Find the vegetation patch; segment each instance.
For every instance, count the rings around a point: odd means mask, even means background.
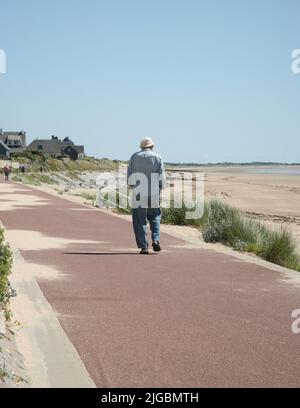
[[[95,202],[96,198],[96,194],[94,193],[81,192],[79,193],[72,194],[75,196],[81,197],[87,200],[92,202],[93,203]]]
[[[184,205],[182,208],[174,208],[171,203],[171,208],[163,208],[162,215],[162,222],[168,224],[192,226],[200,228],[205,242],[218,242],[231,247],[236,250],[253,253],[265,260],[284,267],[295,270],[300,271],[300,257],[296,250],[296,243],[294,238],[290,232],[284,227],[274,230],[267,227],[260,222],[249,217],[243,216],[237,209],[216,200],[213,200],[204,204],[204,213],[201,219],[186,219],[185,215],[188,210]]]
[[[162,211],[162,223],[176,225],[199,227],[203,224],[202,223],[201,219],[187,219],[186,216],[186,212],[194,210],[187,207],[183,202],[183,204],[181,208],[175,208],[174,206],[174,202],[171,201],[170,206],[169,208],[163,208]]]
[[[268,228],[260,222],[244,216],[236,209],[216,200],[213,200],[205,205],[204,215],[201,220],[202,226],[202,234],[205,242],[219,242],[232,247],[237,250],[251,252],[268,261],[295,270],[300,271],[300,257],[296,250],[296,243],[294,238],[290,232],[284,226],[276,230]]]
[[[0,379],[3,383],[5,381],[8,376],[9,378],[9,374],[5,366],[5,365],[4,363],[1,367],[0,365]]]
[[[13,154],[13,160],[22,164],[26,165],[28,171],[33,172],[39,172],[43,167],[43,171],[50,172],[55,171],[60,172],[65,171],[70,172],[79,171],[77,172],[90,171],[107,171],[114,170],[118,169],[119,161],[109,159],[105,158],[99,159],[91,157],[85,157],[82,159],[76,160],[62,159],[58,159],[50,157],[46,157],[43,153],[37,152],[30,152],[26,151],[18,154]]]
[[[21,173],[13,175],[12,180],[17,182],[21,182],[25,184],[39,186],[43,184],[47,184],[52,185],[58,184],[56,180],[54,180],[51,176],[44,174],[32,173],[24,174]]]
[[[8,319],[10,315],[8,308],[9,300],[15,294],[13,290],[10,285],[8,277],[11,272],[12,264],[12,253],[9,245],[5,243],[4,238],[4,230],[0,228],[0,311],[3,310],[6,317]]]
[[[295,270],[300,271],[300,257],[296,250],[296,244],[292,235],[287,229],[283,227],[277,230],[272,230],[261,223],[248,217],[244,216],[236,209],[216,200],[205,203],[203,216],[198,219],[186,219],[186,212],[194,210],[188,208],[183,204],[182,208],[174,208],[172,201],[170,208],[162,208],[162,223],[175,225],[190,226],[195,227],[200,229],[205,242],[209,242],[213,243],[218,242],[231,247],[236,250],[253,253],[265,260]],[[127,211],[117,206],[118,213],[127,213]]]

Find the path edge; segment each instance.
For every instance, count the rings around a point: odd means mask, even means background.
[[[11,299],[10,305],[14,320],[18,321],[19,327],[15,333],[15,338],[18,350],[23,355],[26,372],[29,382],[31,388],[97,388],[84,365],[76,349],[65,333],[53,309],[45,297],[34,276],[30,274],[22,274],[22,264],[26,263],[19,250],[11,246],[13,254],[13,265],[10,280],[12,287],[17,291],[17,296]],[[5,225],[0,221],[0,227],[6,230]]]

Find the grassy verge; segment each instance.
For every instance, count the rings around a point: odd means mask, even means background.
[[[81,197],[91,202],[91,204],[95,204],[94,203],[96,199],[96,194],[94,193],[80,192],[82,193],[77,193],[72,195],[75,196]]]
[[[241,215],[238,210],[215,200],[207,204],[202,221],[202,231],[203,237],[206,242],[220,242],[242,251],[252,252],[266,260],[292,269],[300,270],[300,258],[296,251],[296,244],[294,239],[290,232],[284,227],[274,230],[268,228],[260,222]]]
[[[114,160],[110,160],[106,158],[99,159],[91,157],[85,157],[82,159],[73,161],[73,160],[58,159],[47,157],[41,153],[35,152],[22,152],[24,153],[14,154],[13,156],[13,160],[22,164],[26,165],[28,171],[33,172],[40,172],[41,167],[43,167],[43,170],[48,172],[55,171],[81,172],[86,171],[108,171],[117,169],[119,165],[119,162]]]
[[[25,174],[18,173],[20,174],[15,174],[11,177],[13,181],[21,182],[25,184],[39,186],[43,184],[53,185],[58,184],[54,179],[47,175],[35,173]]]
[[[13,155],[13,160],[25,165],[27,171],[23,174],[19,169],[13,169],[12,180],[15,181],[22,182],[26,184],[38,186],[42,184],[54,185],[58,184],[57,179],[60,179],[65,182],[67,178],[75,181],[82,182],[81,174],[85,172],[102,171],[112,171],[118,169],[119,165],[118,161],[105,158],[100,159],[89,157],[85,157],[79,160],[74,160],[58,159],[47,157],[41,153],[24,152],[22,153]]]
[[[12,253],[10,249],[9,245],[4,242],[4,233],[3,229],[0,229],[0,310],[4,311],[6,319],[8,319],[10,315],[8,308],[9,299],[13,294],[13,290],[12,290],[9,282],[8,277],[11,272],[12,262]]]
[[[182,208],[174,208],[172,202],[170,208],[163,208],[162,211],[162,223],[174,225],[181,225],[186,226],[201,227],[202,223],[202,219],[186,219],[186,212],[191,211],[191,210],[186,207],[184,203],[183,202]]]
[[[181,225],[188,225],[200,228],[205,242],[219,242],[238,250],[253,253],[270,262],[295,270],[300,271],[300,257],[296,250],[296,243],[292,235],[286,228],[282,227],[276,230],[268,228],[260,222],[244,216],[236,209],[216,200],[213,200],[205,204],[204,213],[202,219],[192,220],[185,219],[185,213],[187,209],[185,207],[178,209],[175,208],[163,209],[162,222],[170,224]]]

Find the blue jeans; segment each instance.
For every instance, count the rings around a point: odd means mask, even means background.
[[[161,208],[145,208],[139,207],[132,209],[132,215],[133,225],[136,241],[138,248],[148,248],[147,233],[147,220],[149,221],[152,234],[152,241],[160,241],[160,232]]]

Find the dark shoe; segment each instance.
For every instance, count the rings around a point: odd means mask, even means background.
[[[147,248],[142,248],[140,252],[140,254],[149,254],[149,252]]]
[[[161,251],[161,249],[159,241],[153,241],[152,246],[154,251],[157,252]]]

